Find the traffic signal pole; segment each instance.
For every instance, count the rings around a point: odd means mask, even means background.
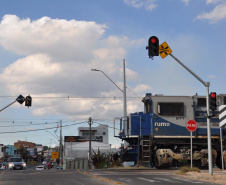
[[[197,79],[206,87],[206,99],[207,115],[207,129],[208,145],[208,157],[209,173],[211,175],[213,175],[213,170],[212,166],[213,168],[212,161],[212,151],[211,136],[211,132],[210,115],[210,111],[209,107],[210,109],[209,102],[209,90],[210,82],[205,82],[197,75],[192,71],[178,59],[171,53],[172,54],[168,54],[180,64],[188,71]]]
[[[0,110],[0,112],[7,108],[16,102],[16,99],[15,101],[6,106]]]
[[[88,163],[89,169],[91,169],[91,158],[92,160],[91,156],[92,158],[91,144],[92,137],[91,136],[91,129],[92,119],[93,118],[89,117],[89,150]]]

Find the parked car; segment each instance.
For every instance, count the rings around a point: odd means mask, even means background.
[[[0,163],[0,170],[5,170],[6,168],[6,163],[4,162],[5,163]]]
[[[36,167],[36,170],[40,171],[38,170],[44,170],[46,168],[42,165],[40,165]]]
[[[42,165],[46,165],[47,163],[47,161],[43,161],[42,164]]]
[[[7,162],[7,165],[8,169],[11,169],[9,170],[14,169],[19,169],[23,170],[21,169],[26,169],[26,164],[22,158],[20,157],[10,157]]]

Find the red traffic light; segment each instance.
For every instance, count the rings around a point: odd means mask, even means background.
[[[156,43],[156,41],[157,41],[155,37],[154,36],[151,40],[152,43]]]
[[[149,38],[148,43],[148,47],[145,48],[148,49],[148,54],[150,58],[153,58],[153,56],[159,56],[159,39],[155,36],[153,36]]]
[[[217,97],[216,96],[216,93],[211,93],[210,97],[211,96],[213,98]]]

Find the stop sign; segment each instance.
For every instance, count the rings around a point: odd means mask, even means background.
[[[190,131],[195,131],[197,128],[197,123],[193,120],[189,120],[186,124],[186,128]]]

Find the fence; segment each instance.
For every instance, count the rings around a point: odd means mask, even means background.
[[[86,158],[81,158],[77,159],[64,159],[65,163],[65,169],[89,169],[88,164],[88,159]],[[92,167],[93,169],[93,166]]]

